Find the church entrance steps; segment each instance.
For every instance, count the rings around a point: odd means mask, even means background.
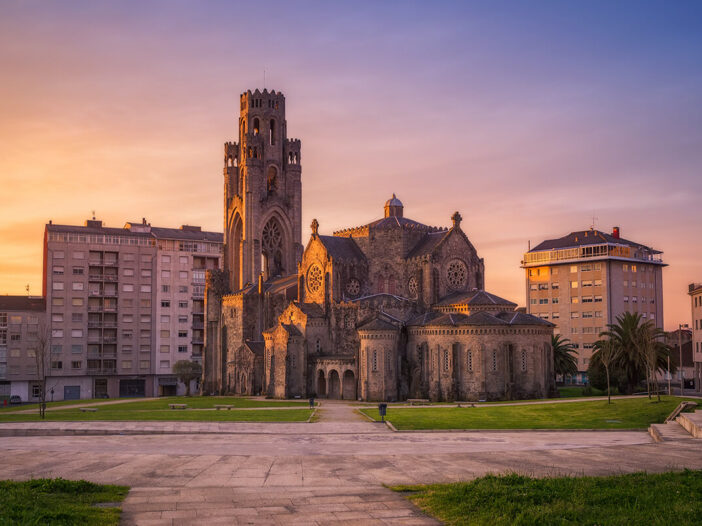
[[[681,413],[676,420],[690,435],[696,438],[702,438],[702,411],[697,410],[693,413]]]

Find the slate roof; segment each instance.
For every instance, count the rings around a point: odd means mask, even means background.
[[[0,310],[5,311],[29,311],[42,312],[46,311],[46,303],[44,297],[20,296],[0,296]]]
[[[654,253],[662,253],[647,246],[622,238],[617,238],[607,233],[597,230],[584,230],[569,233],[568,235],[555,239],[546,240],[530,250],[529,252],[537,252],[541,251],[568,248],[606,243],[625,245],[650,251]]]
[[[290,336],[302,336],[302,333],[298,330],[296,326],[291,324],[281,324],[282,327],[287,331]]]
[[[445,237],[449,233],[448,229],[443,231],[431,232],[426,234],[409,252],[406,258],[409,259],[426,255],[431,254],[436,247]]]
[[[352,260],[350,259],[362,260],[366,258],[354,240],[350,237],[318,235],[319,239],[325,247],[328,253],[335,259]]]
[[[490,326],[521,325],[530,325],[553,326],[550,322],[532,315],[515,312],[508,312],[492,313],[484,311],[480,311],[467,315],[459,313],[443,313],[432,311],[421,315],[409,321],[407,326]]]
[[[479,306],[480,305],[498,305],[516,307],[517,304],[483,290],[474,290],[474,291],[454,293],[442,299],[438,304],[441,305],[448,305],[463,304]]]
[[[357,330],[364,331],[396,331],[397,327],[389,322],[382,319],[377,316],[368,322],[358,327],[357,326]]]
[[[291,274],[291,275],[280,277],[275,278],[270,280],[265,283],[265,292],[276,293],[282,291],[294,286],[297,286],[297,274]]]
[[[323,310],[318,304],[314,303],[303,303],[295,301],[294,305],[300,309],[303,313],[309,317],[316,318],[321,318],[325,315]]]
[[[246,340],[243,344],[249,349],[256,355],[262,356],[264,354],[265,346],[265,342],[261,341],[254,341]]]

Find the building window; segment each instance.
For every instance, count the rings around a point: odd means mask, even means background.
[[[449,372],[449,353],[448,349],[444,349],[446,350],[443,350],[443,368],[445,372]]]
[[[549,301],[548,298],[543,298],[539,299],[539,304],[548,304]]]
[[[63,330],[61,329],[52,329],[52,333],[51,334],[52,338],[62,338],[63,336]]]
[[[631,271],[632,273],[636,273],[637,271],[637,266],[635,265],[631,265]]]
[[[182,285],[184,286],[179,286],[179,293],[188,293],[188,286],[186,285]]]
[[[629,302],[629,297],[627,296],[623,296],[623,301],[627,303]]]
[[[125,277],[129,277],[134,276],[134,269],[129,268],[125,268],[127,269],[124,269],[123,274]]]
[[[582,313],[582,318],[592,318],[593,316],[593,312],[591,311],[585,311],[583,312]]]
[[[170,351],[170,346],[168,345],[161,345],[159,349],[160,353],[169,353]]]
[[[139,368],[142,369],[148,369],[150,366],[150,360],[140,360],[139,363]]]
[[[579,312],[571,312],[571,319],[575,319],[579,318]]]
[[[622,266],[622,270],[625,272],[629,271],[628,270],[628,266],[627,264],[623,264]]]
[[[179,316],[178,318],[178,322],[181,323],[188,323],[188,316]]]
[[[578,269],[577,265],[571,265],[570,268],[570,272],[573,273],[577,273]]]
[[[188,256],[179,256],[179,263],[182,265],[187,265],[189,261],[188,260]]]
[[[170,361],[168,360],[161,360],[160,363],[160,368],[165,369],[169,369],[170,367]]]
[[[590,280],[583,280],[581,286],[584,287],[592,287],[593,282]]]
[[[595,280],[594,281],[594,286],[600,286],[602,285],[602,281],[601,279],[597,279]]]
[[[171,256],[169,255],[162,255],[161,262],[164,264],[170,264],[171,260]]]
[[[186,301],[182,301],[178,303],[179,307],[180,308],[188,308],[188,302]]]
[[[57,323],[63,322],[63,314],[61,313],[53,313],[52,316],[52,322],[59,322]]]
[[[72,317],[71,321],[74,322],[82,322],[83,320],[83,313],[78,312],[73,312],[71,316]]]
[[[82,361],[71,361],[71,368],[74,369],[81,369],[82,367]]]
[[[83,336],[83,330],[81,329],[72,329],[71,332],[71,336],[74,338],[82,338]]]
[[[62,351],[62,345],[58,344],[52,344],[51,347],[51,353],[54,354],[60,354]]]
[[[578,281],[571,281],[571,289],[575,289],[578,288]]]
[[[178,337],[181,338],[187,338],[188,334],[188,331],[186,330],[180,330],[182,331],[178,331]]]
[[[494,350],[492,352],[492,359],[491,370],[494,371],[492,372],[497,371],[497,352],[498,351]]]
[[[161,307],[165,308],[169,308],[170,306],[170,301],[168,300],[162,300],[161,303]]]
[[[593,301],[593,296],[583,296],[582,298],[582,302],[585,303],[592,303]]]
[[[473,357],[472,350],[468,350],[467,353],[467,367],[468,371],[473,371]]]
[[[372,353],[372,371],[377,371],[378,369],[377,350],[373,350]]]
[[[559,282],[553,282],[551,286],[553,290],[554,289],[555,291],[555,289],[559,289]]]
[[[152,274],[151,269],[142,269],[141,272],[141,276],[144,277],[151,277]]]
[[[52,287],[53,290],[58,291],[62,291],[64,290],[64,286],[63,282],[53,282]]]
[[[170,289],[170,286],[168,285],[162,285],[161,289],[163,293],[169,293]]]
[[[602,296],[596,296],[598,295],[594,296],[594,302],[602,302]]]
[[[549,286],[548,287],[548,283],[541,283],[538,285],[538,289],[541,290],[548,290]]]
[[[527,370],[527,355],[526,350],[522,350],[521,353],[521,368],[522,372],[526,372]]]
[[[57,370],[61,370],[62,368],[62,361],[51,361],[51,369]]]
[[[188,279],[189,275],[188,271],[179,271],[179,278],[182,279]]]
[[[559,299],[558,297],[554,297],[553,299],[552,297],[552,302],[553,304],[557,304],[559,303]]]
[[[531,284],[530,286],[530,290],[533,291],[537,291],[538,289],[538,288],[537,284]]]
[[[539,301],[535,298],[531,298],[530,300],[530,304],[532,305],[536,305],[538,302]]]
[[[53,254],[53,259],[64,259],[64,252],[62,251],[55,251]]]
[[[73,267],[72,271],[73,275],[84,275],[84,267]]]
[[[186,345],[182,345],[178,346],[178,352],[181,353],[186,353],[188,350],[188,346]]]
[[[84,290],[84,283],[80,282],[73,282],[72,285],[72,290],[76,291],[80,291]]]
[[[552,312],[552,319],[559,319],[560,316],[558,312]]]
[[[132,284],[123,284],[123,292],[133,292],[134,290],[134,285]]]
[[[83,346],[80,344],[72,344],[71,347],[71,353],[74,354],[78,354],[82,353],[83,349]]]
[[[579,297],[575,296],[574,296],[572,297],[571,298],[571,304],[578,304],[579,302]]]
[[[82,298],[72,298],[71,304],[73,305],[71,306],[83,306],[84,304],[84,299]]]
[[[64,273],[64,267],[62,266],[54,266],[52,270],[54,275],[63,275]]]
[[[150,293],[151,291],[151,285],[142,285],[140,286],[140,290],[141,292]]]

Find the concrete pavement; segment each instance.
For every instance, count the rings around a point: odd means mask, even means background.
[[[401,496],[386,489],[383,485],[443,482],[472,479],[483,474],[514,471],[533,475],[622,473],[644,470],[652,472],[686,468],[702,469],[702,440],[689,438],[657,444],[644,431],[570,431],[391,433],[385,426],[366,421],[345,404],[324,403],[320,411],[320,422],[307,424],[215,423],[143,423],[144,435],[1,437],[0,450],[3,454],[0,477],[20,479],[39,477],[83,478],[97,482],[131,485],[132,489],[123,506],[125,524],[241,524],[435,524]],[[171,434],[149,434],[149,426],[172,425]],[[113,430],[131,423],[109,422]],[[226,430],[208,431],[213,424]]]

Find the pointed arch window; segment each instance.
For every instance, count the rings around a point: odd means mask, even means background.
[[[282,229],[279,222],[276,218],[271,218],[264,227],[262,233],[262,269],[264,273],[264,278],[269,279],[276,276],[283,275],[284,271],[283,258],[283,249],[284,251]]]
[[[270,145],[275,145],[276,141],[276,123],[274,119],[271,119],[269,125],[269,133]]]

